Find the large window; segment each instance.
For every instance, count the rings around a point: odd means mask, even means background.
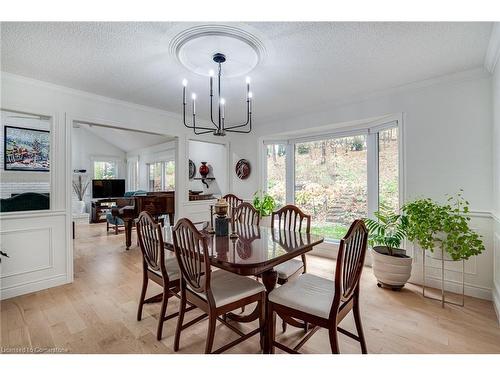
[[[399,145],[398,138],[398,128],[395,127],[378,132],[378,151],[379,193],[379,207],[383,208],[384,207],[394,210],[399,209],[399,154],[398,149]]]
[[[344,236],[353,220],[372,216],[374,211],[381,207],[385,207],[395,210],[399,209],[399,128],[395,122],[353,131],[345,129],[341,132],[307,139],[294,139],[265,146],[267,172],[265,185],[267,192],[275,198],[279,207],[289,202],[297,205],[312,216],[311,232],[324,236],[327,240],[339,240]],[[287,158],[287,153],[293,153],[293,158]]]
[[[175,161],[162,161],[164,162],[159,162],[148,164],[148,185],[150,191],[158,191],[175,190]]]
[[[274,198],[279,207],[285,205],[286,199],[286,148],[287,148],[286,144],[270,144],[266,146],[267,170],[267,184],[266,188],[268,193]]]
[[[94,161],[94,179],[110,179],[117,178],[118,176],[118,169],[117,162],[115,161]]]
[[[365,135],[326,139],[319,141],[295,143],[295,203],[312,216],[312,232],[333,239],[342,238],[354,219],[367,216],[367,148]]]

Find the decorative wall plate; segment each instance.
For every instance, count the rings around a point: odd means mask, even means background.
[[[237,163],[235,169],[236,174],[241,180],[246,179],[250,175],[251,169],[250,163],[248,160],[244,159],[240,159]]]
[[[196,167],[193,161],[189,159],[189,179],[193,179],[196,173]]]

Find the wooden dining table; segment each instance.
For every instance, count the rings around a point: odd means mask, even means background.
[[[209,242],[210,262],[213,267],[244,276],[260,276],[268,294],[276,287],[277,277],[276,266],[310,251],[317,245],[323,242],[325,238],[313,234],[273,229],[268,227],[236,223],[235,231],[238,235],[237,239],[229,236],[218,236],[208,233],[205,225],[197,224],[198,228],[210,238]],[[227,315],[228,319],[240,322],[249,322],[258,319],[258,312],[256,308],[251,314],[241,315],[232,313]],[[166,227],[164,239],[166,249],[173,250],[171,227]],[[264,352],[267,352],[267,340],[264,340]]]

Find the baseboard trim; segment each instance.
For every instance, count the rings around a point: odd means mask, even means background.
[[[465,288],[464,294],[467,296],[473,297],[486,300],[493,300],[493,289],[485,287],[467,283],[465,283],[464,290]],[[462,293],[462,283],[452,280],[445,280],[445,292],[460,294]],[[426,275],[426,286],[437,289],[441,289],[441,279],[433,277]],[[422,285],[421,277],[417,277],[413,274],[409,281],[411,283],[419,285]]]
[[[497,317],[497,319],[500,327],[500,287],[495,283],[493,287],[492,294],[493,300],[493,304]]]
[[[3,300],[26,294],[35,292],[69,283],[68,278],[66,274],[61,274],[45,279],[19,284],[4,288],[0,289],[0,300]]]

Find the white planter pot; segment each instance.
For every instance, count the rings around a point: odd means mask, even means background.
[[[381,254],[371,249],[372,261],[372,266],[374,274],[380,284],[395,288],[402,288],[411,276],[412,261],[412,257],[404,258]]]
[[[75,211],[77,214],[81,214],[85,213],[86,207],[86,205],[84,201],[76,201],[75,204]]]

